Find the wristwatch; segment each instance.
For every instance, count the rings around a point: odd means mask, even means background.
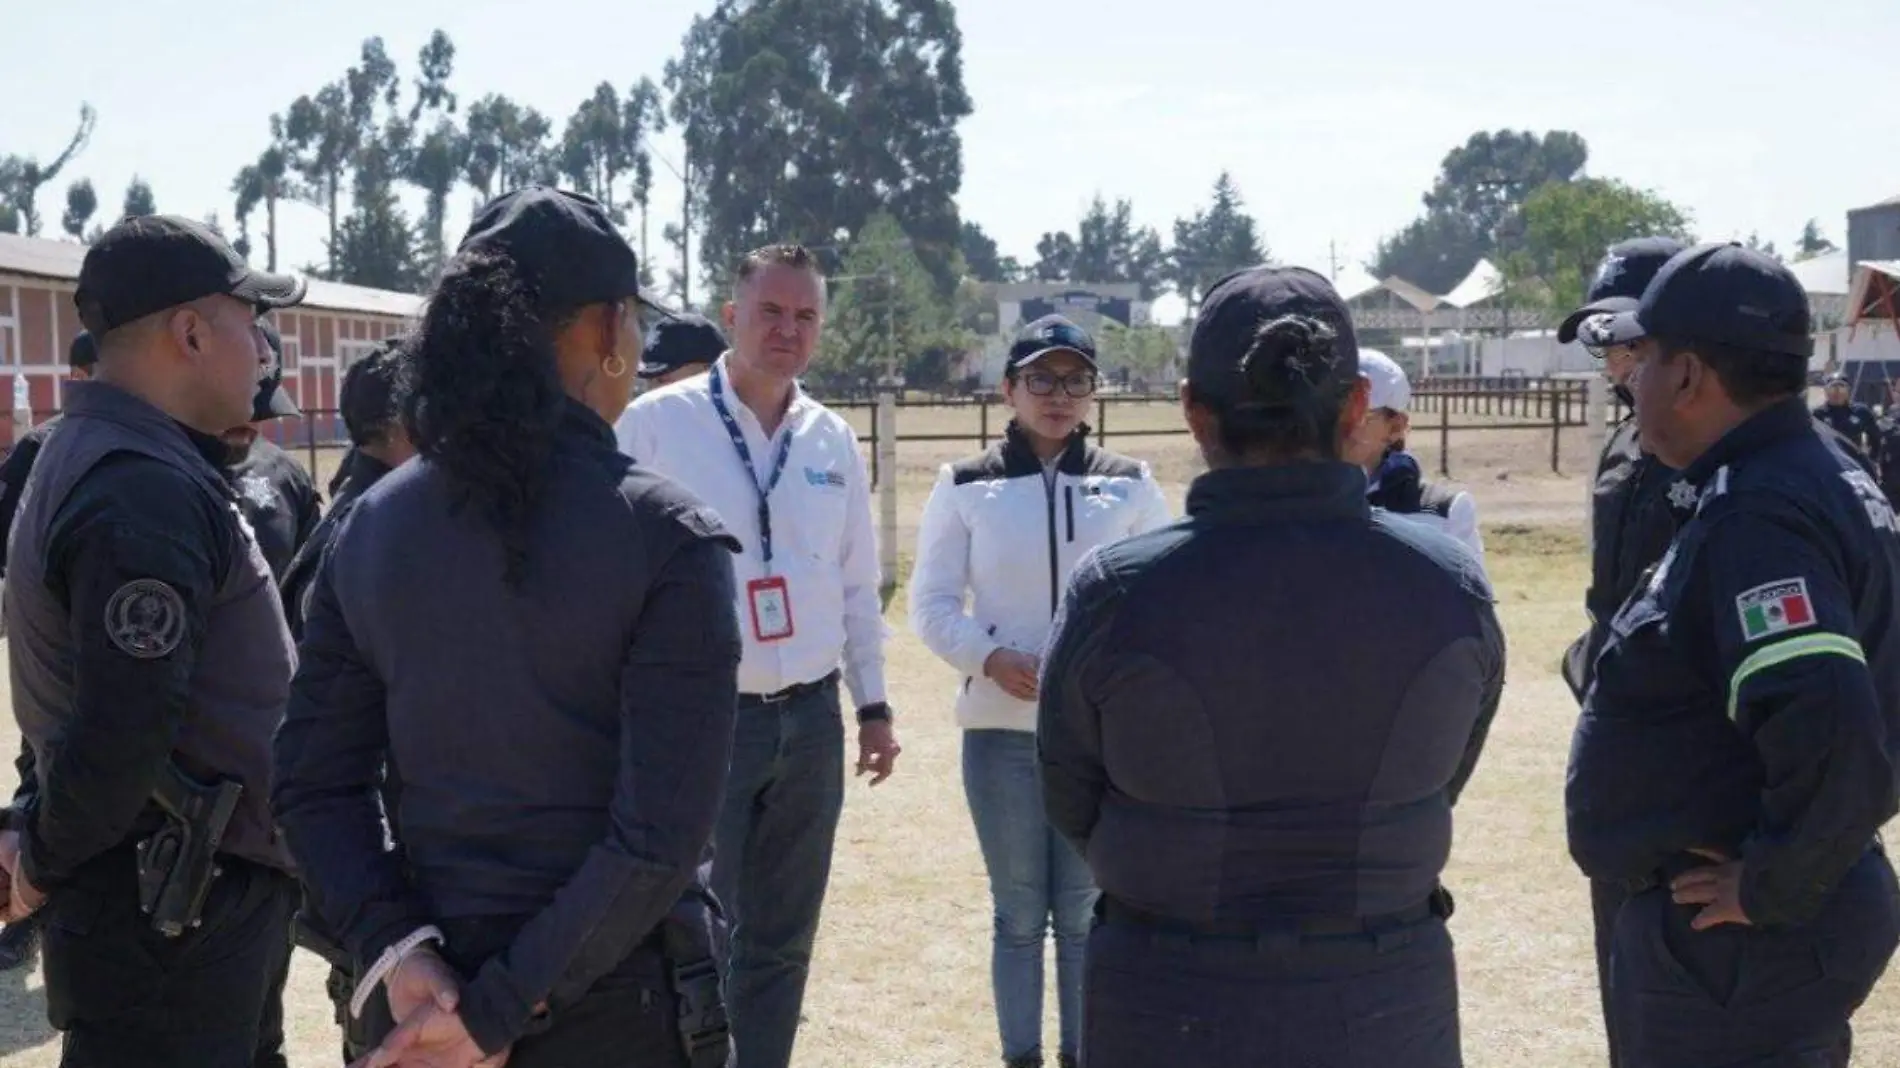
[[[857,719],[860,725],[872,722],[894,722],[894,715],[887,702],[876,702],[861,707],[856,711]]]

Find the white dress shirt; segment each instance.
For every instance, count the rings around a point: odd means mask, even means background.
[[[639,396],[618,420],[615,433],[621,450],[640,464],[682,484],[716,512],[744,549],[734,557],[738,617],[745,646],[738,677],[740,693],[762,695],[818,680],[839,667],[858,707],[886,701],[883,645],[886,635],[879,592],[880,572],[867,473],[854,432],[844,418],[797,389],[777,433],[768,439],[758,418],[725,383],[723,399],[746,440],[751,469],[742,460],[712,400],[711,375],[702,375]],[[784,578],[794,633],[788,638],[761,643],[754,633],[747,585],[768,575]],[[793,437],[783,474],[769,496],[773,557],[769,569],[762,555],[758,492],[767,482],[784,434]],[[723,355],[713,367],[724,378],[728,359]]]

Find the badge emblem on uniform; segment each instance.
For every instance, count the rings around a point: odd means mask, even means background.
[[[267,480],[256,474],[246,474],[239,479],[238,490],[246,499],[261,510],[271,510],[277,506],[278,500],[276,493]]]
[[[1804,578],[1795,577],[1765,584],[1744,592],[1736,598],[1736,606],[1744,640],[1753,641],[1777,634],[1812,626],[1816,622]]]
[[[119,650],[137,659],[157,659],[167,656],[177,649],[183,638],[186,624],[186,611],[182,597],[172,585],[154,579],[136,579],[123,584],[108,600],[105,610],[105,622],[110,641]]]
[[[1669,503],[1674,510],[1681,512],[1687,512],[1695,508],[1698,501],[1698,489],[1686,480],[1678,479],[1671,484],[1667,492]]]

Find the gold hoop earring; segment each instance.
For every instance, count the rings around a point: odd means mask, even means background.
[[[615,353],[602,363],[602,370],[608,377],[617,379],[626,375],[629,369],[627,360]]]

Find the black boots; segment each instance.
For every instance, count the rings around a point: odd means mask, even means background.
[[[1005,1068],[1044,1068],[1045,1062],[1041,1053],[1037,1051],[1014,1058],[1004,1060]],[[1059,1053],[1056,1064],[1057,1068],[1078,1068],[1079,1063],[1074,1055],[1066,1053]]]

